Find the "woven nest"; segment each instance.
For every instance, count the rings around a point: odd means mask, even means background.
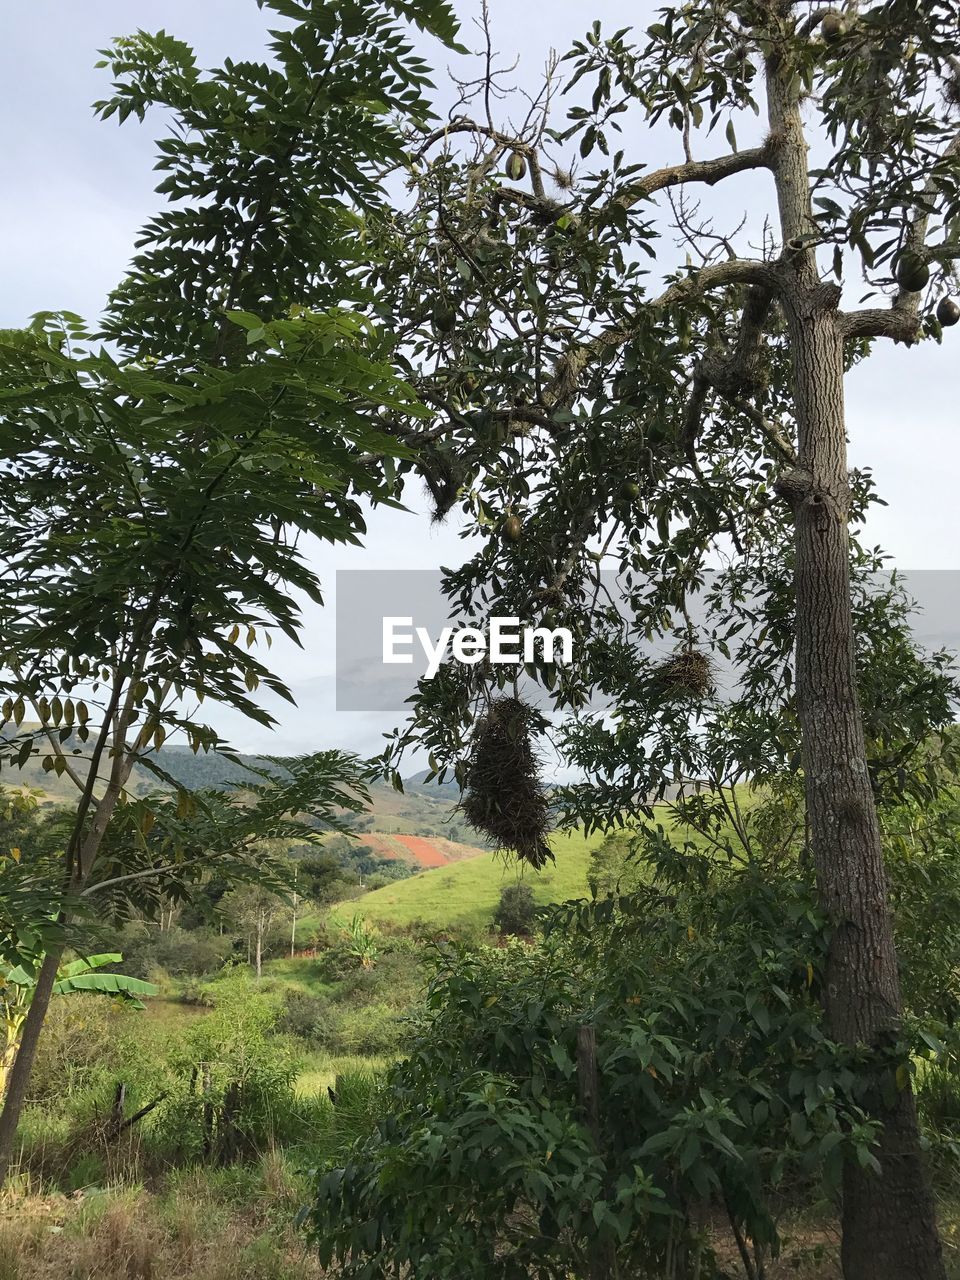
[[[463,468],[447,454],[438,450],[424,452],[420,460],[420,468],[421,474],[433,501],[432,523],[442,523],[456,503],[466,474]]]
[[[715,689],[715,675],[712,662],[708,655],[696,649],[681,649],[654,670],[655,683],[666,693],[678,696],[706,697]]]
[[[462,809],[470,824],[493,841],[498,851],[513,851],[520,860],[538,870],[555,858],[546,841],[549,830],[549,810],[539,771],[539,760],[533,747],[532,730],[538,718],[536,712],[519,699],[504,696],[496,699],[476,725],[468,761]]]

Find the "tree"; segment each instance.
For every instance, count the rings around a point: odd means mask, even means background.
[[[501,890],[499,902],[493,917],[493,923],[501,935],[531,935],[536,919],[536,905],[531,886],[522,880],[514,884],[507,885]]]
[[[843,375],[881,340],[939,339],[959,314],[949,295],[960,190],[955,4],[854,3],[839,12],[778,0],[669,5],[638,40],[626,29],[605,38],[598,22],[571,53],[569,127],[551,128],[552,83],[513,126],[493,118],[503,87],[487,40],[486,66],[442,128],[416,139],[410,177],[414,207],[383,229],[391,266],[376,269],[434,422],[394,425],[400,438],[419,445],[439,517],[459,501],[488,542],[472,563],[448,577],[446,589],[465,616],[507,615],[573,630],[581,655],[571,670],[539,665],[529,673],[551,691],[555,707],[577,713],[562,734],[568,760],[602,781],[567,788],[565,814],[591,823],[620,821],[674,776],[664,765],[727,755],[722,782],[803,766],[810,851],[831,936],[825,997],[828,1032],[844,1045],[866,1044],[878,1062],[901,1037],[901,1001],[876,806],[931,727],[949,720],[951,692],[940,661],[919,678],[915,661],[885,686],[891,704],[861,705],[858,683],[883,623],[868,588],[883,559],[863,552],[849,534],[872,499],[869,476],[847,471]],[[879,1179],[854,1162],[845,1169],[842,1262],[846,1278],[944,1275],[909,1087],[887,1105],[877,1095]],[[413,723],[396,745],[417,739],[431,750],[437,771],[462,767],[462,727],[483,711],[498,673],[482,666],[423,685]],[[770,178],[775,199],[731,228],[699,208],[698,196],[748,173]],[[613,145],[629,120],[672,128],[683,148],[677,162],[651,170]],[[677,650],[652,662],[625,634],[621,611],[608,606],[597,563],[617,566],[631,634],[676,635]],[[716,708],[714,657],[735,660],[743,693],[726,715]],[[723,124],[728,148],[697,160],[693,148]],[[563,149],[576,138],[581,164],[600,153],[599,167],[577,179]],[[666,262],[663,230],[675,232],[688,259]],[[591,694],[610,699],[609,719],[582,711]],[[861,274],[875,305],[846,301]],[[664,285],[652,289],[641,255],[656,260]],[[691,602],[699,592],[708,616],[697,623]],[[898,763],[887,747],[896,738],[906,752]],[[765,99],[766,128],[752,125]]]
[[[424,69],[403,34],[408,19],[449,39],[451,24],[446,4],[269,0],[289,25],[272,35],[270,63],[228,63],[205,75],[188,47],[162,33],[118,40],[106,56],[116,78],[113,95],[97,106],[102,117],[143,117],[152,105],[167,108],[170,129],[158,146],[168,207],[145,227],[129,275],[112,298],[98,335],[72,314],[45,314],[0,340],[0,409],[3,443],[0,492],[8,513],[0,543],[0,678],[3,763],[20,767],[39,751],[45,768],[74,782],[79,796],[57,883],[48,887],[48,916],[61,926],[61,938],[46,948],[0,1119],[0,1175],[8,1162],[38,1039],[76,902],[102,891],[149,892],[195,882],[209,857],[190,832],[216,826],[222,865],[254,874],[249,852],[259,817],[262,837],[289,835],[284,813],[312,813],[319,822],[359,806],[365,772],[351,757],[326,752],[295,769],[292,786],[270,777],[247,809],[221,796],[210,804],[173,783],[153,757],[170,734],[183,733],[194,752],[223,745],[189,704],[211,698],[269,725],[253,696],[260,683],[289,699],[284,683],[253,652],[276,628],[297,639],[299,616],[295,591],[319,601],[320,585],[296,544],[304,534],[328,542],[357,542],[364,529],[360,500],[393,501],[395,445],[377,426],[377,413],[414,403],[385,362],[390,343],[345,309],[363,233],[359,213],[381,199],[375,167],[402,153],[394,112],[410,120],[427,116]],[[150,769],[174,794],[134,801],[126,786],[135,764]],[[159,813],[171,857],[151,861]]]
[[[227,895],[222,904],[222,910],[242,931],[246,939],[248,964],[252,962],[258,981],[262,976],[262,965],[268,929],[279,916],[284,905],[283,899],[264,885],[248,884],[237,888]]]

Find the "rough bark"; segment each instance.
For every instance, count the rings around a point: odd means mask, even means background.
[[[877,814],[868,773],[856,674],[853,621],[850,603],[846,455],[843,404],[843,352],[834,312],[814,303],[791,324],[801,467],[813,477],[807,493],[796,501],[796,673],[810,837],[820,897],[833,929],[826,972],[825,1008],[829,1033],[843,1044],[864,1044],[881,1051],[895,1040],[899,1031],[901,996]],[[883,1129],[877,1154],[883,1172],[878,1176],[849,1163],[844,1176],[842,1261],[845,1280],[942,1280],[945,1275],[933,1205],[922,1160],[915,1107],[909,1088],[900,1092],[893,1111],[876,1105]]]
[[[841,1043],[883,1050],[898,1037],[902,1003],[877,812],[870,782],[858,691],[849,574],[849,496],[844,405],[844,338],[838,286],[820,282],[814,253],[802,239],[811,231],[809,170],[797,81],[787,55],[775,45],[766,65],[769,121],[775,148],[774,174],[784,249],[780,295],[788,324],[792,360],[800,485],[791,495],[795,516],[796,675],[810,843],[820,896],[832,929],[825,984],[825,1014],[829,1033]],[[922,1160],[915,1105],[909,1087],[899,1092],[892,1110],[877,1102],[872,1112],[883,1124],[878,1150],[879,1176],[850,1163],[843,1174],[842,1261],[844,1280],[946,1280],[932,1197]],[[781,0],[781,11],[789,26],[790,6]]]

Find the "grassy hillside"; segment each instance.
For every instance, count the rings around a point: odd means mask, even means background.
[[[491,853],[424,872],[369,893],[353,905],[369,920],[383,924],[405,925],[418,921],[451,928],[484,928],[489,925],[503,887],[522,876],[532,888],[538,905],[588,896],[587,873],[591,849],[600,843],[603,837],[595,834],[587,841],[580,831],[554,836],[551,842],[557,861],[540,872],[522,870]]]

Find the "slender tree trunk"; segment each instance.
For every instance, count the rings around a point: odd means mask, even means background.
[[[255,963],[256,976],[259,981],[262,976],[262,950],[263,944],[264,922],[263,912],[258,910],[256,920]]]
[[[19,1121],[35,1059],[40,1033],[52,993],[64,949],[62,945],[47,953],[42,963],[27,1015],[23,1025],[18,1049],[7,1079],[7,1088],[0,1120],[0,1185],[6,1177],[13,1154]]]
[[[858,691],[849,574],[849,492],[844,405],[844,350],[837,324],[840,287],[822,282],[808,237],[816,231],[811,216],[809,170],[800,101],[800,78],[793,65],[790,41],[773,39],[766,67],[769,125],[775,148],[773,168],[784,249],[781,273],[792,360],[799,465],[789,487],[795,514],[796,684],[803,748],[807,819],[820,899],[832,928],[826,975],[825,1010],[828,1032],[840,1043],[867,1046],[881,1054],[899,1035],[902,1002],[878,820],[869,774]],[[843,1177],[842,1268],[846,1280],[946,1280],[932,1197],[922,1160],[914,1099],[909,1087],[898,1092],[892,1110],[877,1097],[871,1112],[884,1123],[877,1153],[880,1175],[848,1163]],[[782,33],[792,30],[791,0],[777,0]]]

